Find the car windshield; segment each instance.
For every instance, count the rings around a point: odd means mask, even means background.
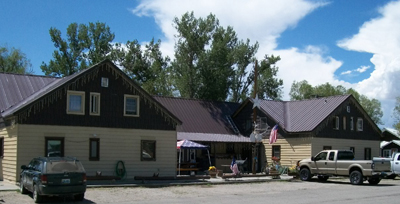
[[[73,172],[83,172],[85,171],[81,163],[76,161],[48,161],[46,167],[47,173],[56,173]]]

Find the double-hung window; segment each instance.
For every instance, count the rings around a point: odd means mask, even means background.
[[[84,107],[85,101],[85,92],[73,91],[68,91],[67,94],[67,114],[71,114],[84,115],[85,113],[85,105]]]
[[[89,152],[89,160],[92,161],[99,161],[100,159],[100,154],[99,156],[100,150],[100,139],[98,138],[90,138],[89,143],[90,141]]]
[[[362,118],[358,118],[357,121],[357,131],[363,131],[363,119]]]
[[[98,115],[96,116],[100,115],[100,93],[90,93],[90,115]]]
[[[138,117],[139,115],[139,96],[131,95],[124,95],[124,116],[131,116]]]
[[[272,146],[272,156],[280,159],[281,157],[281,146],[274,146],[276,145]]]

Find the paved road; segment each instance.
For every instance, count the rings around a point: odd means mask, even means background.
[[[269,203],[278,204],[283,203],[287,204],[294,203],[298,204],[321,203],[337,204],[348,203],[376,204],[391,203],[398,203],[400,188],[400,180],[383,180],[378,186],[372,186],[366,183],[361,186],[350,185],[347,179],[342,180],[329,180],[323,184],[315,180],[308,182],[294,181],[296,182],[280,181],[258,183],[232,184],[217,185],[213,184],[194,186],[180,186],[157,188],[134,187],[116,188],[91,188],[87,190],[84,201],[75,203],[90,204],[116,203],[121,204],[135,203],[156,204],[163,203],[186,204],[203,204],[207,203],[220,204],[228,204],[236,203],[240,204],[255,203]],[[9,191],[7,192],[0,192],[0,202],[9,204],[16,203],[34,203],[30,195],[22,195],[15,191]],[[52,198],[46,203],[74,203],[69,199]]]

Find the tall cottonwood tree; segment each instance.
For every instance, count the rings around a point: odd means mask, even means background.
[[[177,89],[182,97],[189,98],[197,98],[222,101],[227,100],[238,102],[249,96],[249,90],[254,80],[254,71],[247,71],[250,65],[254,63],[255,59],[255,55],[258,49],[258,43],[251,45],[249,40],[245,41],[239,40],[235,31],[229,26],[225,28],[219,25],[219,21],[212,13],[205,18],[196,18],[193,12],[190,13],[186,13],[180,18],[174,18],[174,24],[178,34],[176,35],[177,41],[175,45],[175,59],[172,63],[172,69],[174,85]],[[279,98],[280,94],[280,89],[275,87],[276,84],[283,84],[282,80],[276,80],[272,79],[278,70],[276,66],[270,67],[280,58],[271,56],[272,58],[270,63],[263,62],[259,74],[261,85],[260,91],[261,95],[271,99]]]
[[[114,50],[112,42],[115,36],[110,30],[110,28],[104,23],[97,22],[87,24],[89,25],[73,23],[68,26],[66,35],[68,39],[63,39],[61,35],[61,31],[52,27],[49,32],[52,41],[57,49],[53,53],[53,59],[47,64],[42,61],[41,69],[46,75],[59,76],[67,76],[73,74],[78,71],[86,68],[107,58],[115,61],[116,57],[113,52]]]
[[[32,66],[29,59],[27,59],[26,55],[20,50],[13,47],[10,48],[6,46],[0,46],[0,72],[8,73],[27,74],[31,74],[33,73]]]

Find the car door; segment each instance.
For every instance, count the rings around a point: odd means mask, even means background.
[[[331,175],[336,174],[336,166],[335,151],[330,151],[328,155],[328,157],[325,164],[325,174],[329,174]]]
[[[325,174],[327,162],[327,158],[328,152],[320,152],[319,154],[314,157],[314,162],[315,168],[313,172],[314,173],[321,174]]]
[[[393,164],[393,172],[396,174],[400,174],[400,153],[399,153],[395,155],[394,160],[392,166]]]
[[[33,189],[33,177],[32,179],[33,172],[33,168],[35,161],[35,159],[34,159],[29,163],[28,167],[29,168],[25,170],[24,174],[25,188],[26,188],[30,191],[34,190]]]

